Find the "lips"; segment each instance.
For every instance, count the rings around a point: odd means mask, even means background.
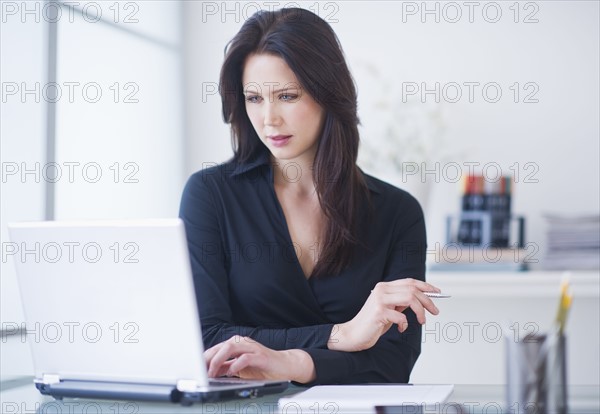
[[[290,139],[291,139],[292,135],[271,135],[266,137],[270,140],[273,146],[280,147],[286,145]]]

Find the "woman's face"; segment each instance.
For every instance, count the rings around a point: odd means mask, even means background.
[[[307,92],[303,91],[295,75],[283,59],[277,56],[268,54],[253,54],[248,57],[245,63],[242,80],[244,89],[246,112],[257,134],[276,159],[288,161],[295,160],[305,165],[313,162],[324,118],[324,111]]]

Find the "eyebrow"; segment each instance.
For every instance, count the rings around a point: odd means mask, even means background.
[[[295,86],[293,87],[283,88],[272,91],[273,94],[286,91],[300,90],[302,88]],[[244,91],[244,95],[251,94],[259,95],[258,91],[250,89],[248,89]]]
[[[299,87],[295,86],[294,87],[282,88],[283,89],[274,90],[273,93],[274,93],[289,91],[301,89]]]

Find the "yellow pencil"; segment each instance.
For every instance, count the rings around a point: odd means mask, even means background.
[[[560,296],[559,305],[556,317],[556,324],[558,329],[559,335],[563,333],[566,322],[567,316],[572,303],[572,296],[569,290],[569,274],[567,273],[563,279],[561,283],[561,292]]]

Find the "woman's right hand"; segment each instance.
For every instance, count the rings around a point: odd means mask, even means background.
[[[394,323],[398,325],[398,330],[403,333],[408,327],[406,316],[401,312],[410,307],[416,315],[417,319],[421,324],[425,324],[425,309],[436,316],[440,312],[430,298],[422,292],[441,292],[438,288],[428,283],[414,279],[406,278],[387,282],[379,282],[375,287],[359,312],[351,321],[335,325],[332,330],[328,343],[328,349],[350,352],[365,350],[371,348],[385,332],[387,332]]]

